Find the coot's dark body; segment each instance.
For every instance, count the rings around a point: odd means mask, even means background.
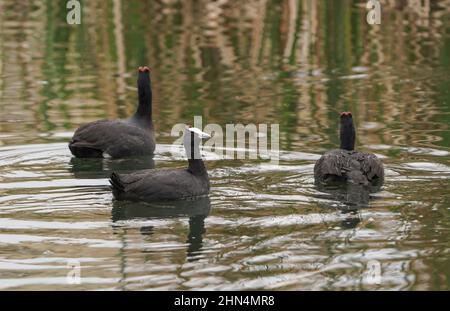
[[[370,182],[380,181],[384,176],[383,165],[379,159],[375,155],[351,150],[336,149],[326,152],[316,163],[314,169],[314,175],[316,180],[324,182],[343,181],[349,180],[357,184],[361,184],[366,185]]]
[[[199,146],[199,137],[196,133],[186,130],[184,136],[184,147],[185,147],[189,165],[186,169],[163,169],[159,170],[153,169],[127,174],[122,174],[112,173],[110,180],[112,191],[115,199],[120,200],[143,201],[172,200],[184,199],[202,196],[209,193],[210,186],[208,174],[206,168],[200,155]]]
[[[129,174],[121,174],[113,173],[111,177],[112,190],[115,198],[119,200],[142,201],[167,200],[183,199],[205,195],[209,193],[209,180],[191,172],[187,169],[163,169],[161,170],[151,169]]]
[[[126,158],[126,157],[152,155],[155,149],[155,140],[151,113],[152,109],[152,96],[149,69],[146,67],[139,67],[138,85],[139,105],[135,115],[130,118],[122,120],[100,120],[83,125],[78,128],[69,144],[69,148],[74,156],[82,158],[99,157]]]
[[[354,150],[355,138],[355,131],[351,113],[345,112],[341,114],[340,134],[341,142],[341,148],[326,152],[316,163],[314,169],[314,173],[315,181],[324,183],[344,181],[348,181],[356,184],[367,185],[382,182],[384,178],[384,170],[382,162],[373,154],[365,153]]]
[[[113,158],[122,158],[134,156],[143,156],[153,154],[155,147],[155,142],[153,129],[147,129],[137,126],[128,120],[101,120],[83,125],[77,129],[72,140],[68,145],[73,155],[80,158],[93,157],[100,157],[109,156]]]

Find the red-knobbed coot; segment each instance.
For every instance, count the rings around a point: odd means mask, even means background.
[[[382,162],[373,154],[365,153],[354,150],[356,135],[351,112],[342,112],[340,116],[340,148],[326,152],[316,163],[314,169],[314,173],[315,181],[325,183],[331,182],[348,181],[356,184],[367,185],[382,182],[384,178],[384,171]]]
[[[138,80],[137,79],[139,103],[136,113],[131,118],[120,120],[100,120],[83,125],[78,128],[69,144],[69,148],[74,156],[81,158],[103,157],[122,158],[137,156],[153,155],[155,148],[155,142],[152,118],[152,95],[150,75],[150,69],[147,67],[139,67]]]

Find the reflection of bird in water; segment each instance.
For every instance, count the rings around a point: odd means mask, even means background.
[[[140,233],[143,235],[152,235],[154,232],[154,226],[143,226],[141,227],[140,228]]]
[[[70,161],[70,167],[69,171],[77,178],[83,179],[98,178],[106,178],[110,176],[113,171],[119,171],[122,173],[126,173],[138,170],[151,169],[155,168],[155,162],[152,156],[147,156],[143,157],[120,159],[87,158],[82,159],[80,158],[72,157]]]
[[[338,183],[328,184],[316,183],[317,189],[322,192],[330,195],[332,199],[344,203],[339,209],[346,210],[352,210],[360,208],[368,207],[371,200],[371,193],[374,193],[380,190],[381,185],[371,185],[367,186],[350,183]]]
[[[187,259],[190,263],[199,259],[197,256],[200,253],[203,246],[203,235],[205,231],[204,221],[206,217],[205,215],[196,215],[189,218],[189,233],[187,241],[188,245],[187,254]]]
[[[199,259],[197,257],[201,251],[203,246],[203,234],[206,232],[204,222],[210,211],[211,206],[209,197],[203,197],[196,200],[170,201],[165,201],[149,203],[124,201],[113,201],[112,218],[113,224],[119,221],[144,218],[152,219],[156,218],[158,219],[184,217],[189,217],[189,231],[186,243],[188,244],[187,253],[187,261],[194,261]],[[139,229],[142,235],[150,236],[156,233],[154,226],[143,226]]]
[[[325,184],[316,182],[317,189],[321,192],[328,194],[327,199],[331,197],[334,201],[338,201],[343,204],[338,206],[342,213],[349,216],[341,222],[341,227],[348,229],[355,228],[361,220],[359,212],[360,208],[368,208],[371,200],[371,193],[374,193],[380,190],[381,186],[380,184],[376,185],[369,185],[367,186],[350,183],[343,183]]]
[[[356,228],[357,225],[361,222],[361,218],[358,210],[352,210],[348,211],[342,211],[343,214],[349,214],[348,217],[341,221],[341,227],[345,229],[351,229]]]

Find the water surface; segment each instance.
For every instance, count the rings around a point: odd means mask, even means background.
[[[11,0],[0,1],[0,289],[104,289],[311,290],[450,290],[450,88],[450,4],[439,0],[423,7],[417,4],[384,5],[381,26],[370,26],[365,21],[365,1],[187,1],[84,1],[82,25],[69,27],[65,21],[65,8],[57,1],[29,1],[19,4]],[[280,124],[280,165],[263,160],[224,160],[205,153],[212,185],[210,197],[195,201],[146,204],[114,202],[108,186],[108,173],[151,167],[165,168],[186,166],[182,153],[170,154],[170,130],[177,122],[192,123],[194,115],[202,115],[204,123]],[[145,64],[153,67],[154,117],[158,143],[155,159],[117,160],[73,159],[66,145],[78,125],[101,118],[127,117],[136,109],[136,67]],[[373,194],[349,186],[345,191],[317,188],[313,178],[313,163],[325,151],[338,145],[338,112],[352,110],[357,128],[357,148],[380,155],[386,167],[385,185]],[[74,260],[81,264],[81,285],[67,284],[67,275]],[[379,268],[382,276],[375,281],[367,275]]]

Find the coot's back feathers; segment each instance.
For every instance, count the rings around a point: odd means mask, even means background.
[[[151,112],[152,110],[152,98],[150,74],[150,69],[147,67],[139,67],[138,82],[138,90],[139,104],[135,114],[130,118],[122,120],[102,120],[93,122],[80,126],[76,131],[69,145],[69,147],[73,155],[83,158],[90,157],[102,157],[107,155],[114,158],[121,158],[134,156],[153,155],[155,148],[155,142]]]
[[[343,181],[348,180],[356,184],[366,185],[370,183],[382,180],[384,177],[383,163],[373,154],[337,149],[326,152],[316,163],[314,169],[314,174],[316,181],[326,182]]]
[[[354,150],[355,140],[355,130],[351,112],[344,112],[341,114],[340,131],[340,138],[341,142],[340,149],[336,149],[325,153],[316,163],[314,169],[314,175],[316,182],[322,182],[349,181],[357,184],[366,185],[384,180],[384,170],[382,162],[373,154],[360,152]]]
[[[152,154],[155,148],[155,143],[153,131],[147,131],[133,124],[120,120],[100,120],[83,125],[76,131],[69,145],[71,152],[77,157],[101,157],[106,154],[113,158],[136,156],[142,156]]]
[[[111,175],[110,182],[114,197],[119,200],[144,201],[183,199],[197,197],[208,194],[209,190],[209,180],[200,178],[194,175],[186,169],[162,169],[160,170],[153,169],[129,174],[120,174],[114,173]]]

